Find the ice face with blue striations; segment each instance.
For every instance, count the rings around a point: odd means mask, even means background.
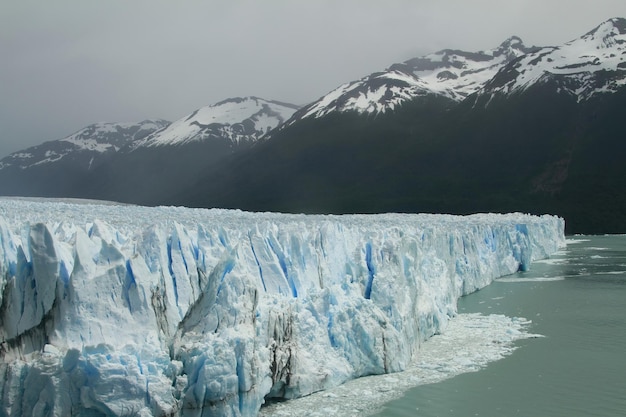
[[[10,416],[255,416],[266,399],[295,398],[338,385],[356,377],[404,370],[420,353],[420,343],[444,329],[456,312],[456,299],[489,284],[494,278],[527,268],[532,260],[549,256],[564,244],[564,221],[552,216],[478,214],[470,216],[388,214],[384,215],[312,216],[164,207],[155,208],[0,199],[0,353],[0,415]]]

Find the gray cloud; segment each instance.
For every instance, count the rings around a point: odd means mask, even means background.
[[[527,44],[546,45],[559,44],[579,36],[610,17],[626,16],[626,4],[623,0],[569,1],[522,0],[308,0],[255,0],[214,1],[110,0],[104,2],[23,0],[19,2],[4,2],[0,16],[0,56],[4,57],[0,70],[0,156],[48,140],[61,138],[91,123],[99,121],[136,121],[147,118],[177,119],[199,107],[233,96],[253,95],[301,104],[312,101],[338,85],[404,60],[444,48],[475,50],[492,48],[511,35],[519,35]]]

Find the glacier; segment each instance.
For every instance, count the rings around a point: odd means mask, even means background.
[[[421,343],[445,330],[456,311],[456,299],[484,287],[498,277],[527,269],[532,261],[547,257],[565,245],[563,219],[553,216],[479,214],[468,216],[402,214],[315,216],[167,207],[153,207],[1,198],[0,207],[0,416],[256,416],[265,401],[297,398],[334,387],[358,377],[402,371],[420,356]]]

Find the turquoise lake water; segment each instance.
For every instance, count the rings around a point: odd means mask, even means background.
[[[463,374],[436,384],[418,386],[406,392],[404,396],[385,405],[377,417],[481,416],[486,417],[527,416],[559,416],[576,417],[605,416],[626,416],[626,236],[577,236],[569,238],[567,248],[546,261],[535,262],[529,271],[502,278],[482,290],[459,301],[459,313],[501,314],[528,318],[533,322],[529,331],[544,336],[517,342],[518,349],[511,355],[477,372]]]

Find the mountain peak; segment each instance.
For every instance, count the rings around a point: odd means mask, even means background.
[[[42,165],[63,160],[78,167],[83,166],[88,170],[107,154],[114,153],[143,140],[151,134],[168,126],[170,122],[160,119],[156,119],[133,123],[122,123],[100,122],[91,124],[62,139],[49,141],[14,153],[0,160],[0,170],[10,167],[15,167],[23,169],[38,165]]]
[[[194,142],[201,142],[212,138],[218,140],[228,140],[235,144],[256,142],[262,136],[288,119],[299,107],[294,105],[252,96],[229,98],[196,110],[187,116],[173,123],[165,129],[154,133],[136,146],[139,147],[148,146],[179,145]]]
[[[297,110],[300,106],[280,101],[266,99],[255,96],[246,96],[244,97],[236,97],[228,98],[206,107],[216,108],[222,106],[232,105],[249,104],[249,108],[254,108],[260,106],[276,106],[289,108],[294,110]]]
[[[520,49],[524,47],[523,40],[519,37],[514,35],[508,38],[500,44],[500,46],[496,49],[498,50],[509,49],[509,48]]]
[[[384,113],[387,109],[392,110],[401,104],[419,97],[437,96],[459,102],[477,90],[505,64],[525,54],[537,51],[538,47],[526,47],[520,37],[512,36],[506,40],[497,48],[485,51],[471,52],[455,49],[446,49],[423,56],[417,57],[392,65],[384,71],[371,74],[359,80],[344,84],[299,111],[294,118],[284,126],[293,124],[296,120],[309,117],[322,117],[332,112],[355,111],[359,113]]]
[[[527,47],[523,42],[521,38],[517,36],[512,36],[503,41],[497,48],[484,52],[494,57],[498,57],[502,56],[506,57],[506,61],[511,60],[523,55],[537,51],[537,50],[541,48],[535,47]]]
[[[614,92],[626,85],[626,64],[623,60],[626,53],[626,18],[613,18],[602,23],[584,35],[559,46],[540,48],[533,52],[525,54],[505,67],[492,79],[485,86],[482,94],[492,97],[495,91],[506,94],[524,90],[532,86],[550,81],[556,83],[559,92],[569,94],[576,97],[578,101],[586,100],[599,93]]]
[[[626,34],[626,18],[616,17],[607,20],[599,25],[594,31],[603,30],[608,31],[612,31],[616,34]]]
[[[256,103],[261,102],[269,102],[269,100],[265,100],[258,97],[252,96],[247,96],[243,97],[233,97],[225,99],[207,107],[218,107],[223,105],[232,104],[239,104],[247,102],[252,102]]]
[[[606,48],[614,46],[616,44],[621,44],[626,43],[626,38],[623,36],[626,35],[626,19],[622,18],[612,18],[602,23],[595,28],[584,35],[580,39],[589,42],[598,42],[597,48]]]

